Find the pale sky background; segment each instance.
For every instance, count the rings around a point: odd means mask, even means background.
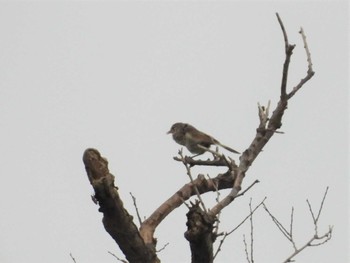
[[[94,193],[88,181],[81,158],[85,148],[96,147],[108,160],[127,210],[135,215],[129,191],[137,197],[139,210],[143,216],[148,216],[164,201],[188,181],[184,167],[172,160],[179,148],[166,133],[173,123],[179,121],[188,122],[234,148],[243,151],[249,146],[258,124],[257,101],[265,105],[269,99],[274,108],[278,99],[284,52],[283,36],[274,13],[280,12],[291,42],[297,45],[292,58],[289,88],[295,85],[306,73],[307,65],[299,29],[304,26],[317,75],[291,100],[283,121],[284,135],[276,134],[250,169],[244,182],[244,188],[258,178],[261,182],[223,211],[221,231],[230,231],[248,214],[250,197],[255,205],[267,196],[266,204],[288,228],[291,206],[295,207],[295,236],[299,247],[313,236],[313,226],[305,199],[309,199],[317,210],[326,187],[330,187],[319,226],[320,234],[328,230],[328,225],[334,225],[334,237],[325,245],[308,249],[297,257],[297,262],[349,263],[348,127],[348,45],[348,1],[222,2],[127,2],[26,2],[0,1],[0,110],[1,140],[0,257],[0,263],[43,262],[57,263],[72,262],[69,253],[73,254],[78,263],[111,263],[116,261],[107,251],[124,257],[101,223],[102,215],[89,196]],[[277,229],[262,208],[254,215],[255,262],[281,262],[293,252],[292,247]],[[189,246],[184,237],[187,207],[182,206],[170,215],[155,232],[160,248],[169,241],[169,246],[158,255],[164,263],[190,262]],[[243,234],[249,236],[249,223],[226,240],[216,262],[245,262]],[[223,169],[193,168],[193,174],[208,173],[213,176]],[[215,205],[215,193],[206,195],[207,207]]]

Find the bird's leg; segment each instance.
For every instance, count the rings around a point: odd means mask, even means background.
[[[219,158],[222,158],[223,155],[217,151],[214,151],[210,149],[199,144],[198,143],[198,147],[203,149],[204,150],[205,150],[211,153],[215,156]],[[200,154],[195,155],[197,156]]]

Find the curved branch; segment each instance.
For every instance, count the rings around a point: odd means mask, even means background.
[[[213,192],[219,190],[232,188],[233,182],[233,177],[228,173],[223,174],[219,174],[216,178],[206,179],[203,175],[199,175],[193,182],[186,184],[181,188],[167,200],[150,215],[142,224],[140,228],[140,233],[146,244],[153,242],[153,237],[156,227],[161,223],[163,219],[175,209],[181,205],[185,201],[196,194],[196,189],[198,189],[198,193],[201,194],[209,192]]]
[[[281,88],[281,100],[283,100],[287,98],[287,91],[286,93],[287,85],[288,73],[289,69],[290,59],[292,55],[295,45],[293,45],[289,44],[288,39],[288,37],[285,28],[281,19],[278,13],[276,13],[277,18],[279,23],[284,37],[285,47],[285,52],[286,56],[285,61],[283,66],[283,70]]]

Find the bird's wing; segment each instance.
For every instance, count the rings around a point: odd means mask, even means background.
[[[185,136],[187,140],[187,141],[191,141],[193,143],[199,144],[204,146],[206,147],[210,147],[211,144],[213,144],[215,139],[212,137],[198,130],[194,127],[190,125],[187,125],[185,129]]]

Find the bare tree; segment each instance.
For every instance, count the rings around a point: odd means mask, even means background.
[[[307,63],[307,72],[300,82],[289,91],[287,91],[288,74],[290,62],[295,46],[289,43],[287,34],[283,24],[278,14],[276,15],[284,37],[285,52],[279,102],[270,116],[270,102],[266,107],[258,105],[259,122],[255,136],[250,144],[240,157],[238,165],[233,160],[217,152],[213,152],[213,160],[199,160],[184,156],[181,150],[175,160],[183,163],[190,178],[190,182],[181,187],[160,206],[144,221],[139,220],[141,224],[139,229],[133,221],[133,218],[124,207],[119,195],[114,176],[109,172],[107,160],[95,149],[88,149],[84,152],[83,159],[89,180],[95,191],[94,199],[99,205],[99,210],[103,215],[103,223],[106,230],[117,243],[128,261],[134,263],[151,263],[160,262],[156,249],[156,240],[154,234],[157,227],[171,212],[193,196],[197,196],[198,201],[190,205],[186,224],[188,228],[184,237],[189,241],[193,263],[213,262],[227,234],[223,238],[216,253],[212,249],[218,234],[215,226],[220,212],[239,196],[243,195],[252,185],[242,192],[241,186],[248,170],[264,147],[275,133],[280,133],[279,129],[282,124],[282,119],[289,101],[314,75],[310,53],[307,43],[305,33],[301,27],[300,32],[306,53]],[[226,166],[227,171],[211,179],[199,174],[195,180],[191,173],[191,166]],[[217,192],[223,189],[231,189],[230,193],[216,203],[213,207],[207,208],[201,199],[201,195],[208,192]],[[253,222],[251,217],[255,210],[250,206],[251,213],[242,223],[249,218]],[[253,251],[250,257],[247,252],[247,260],[253,262]],[[319,216],[313,216],[316,222]],[[296,253],[300,250],[295,247]],[[251,250],[254,248],[251,243]]]

